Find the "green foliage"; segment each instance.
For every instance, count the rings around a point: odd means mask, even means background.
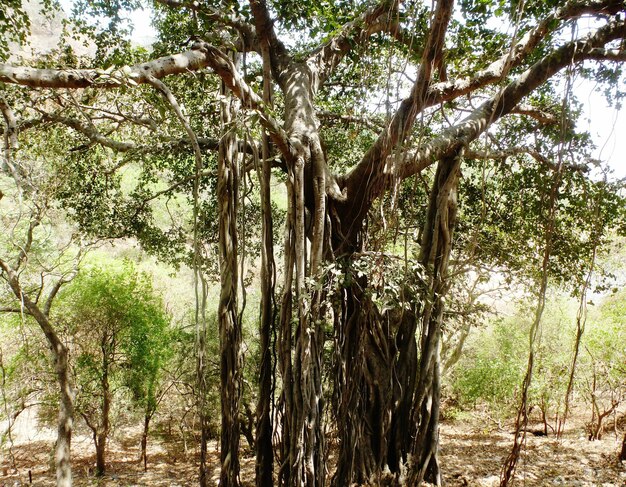
[[[522,302],[514,314],[507,317],[498,317],[491,320],[470,339],[464,355],[453,372],[451,382],[453,392],[464,407],[485,403],[496,413],[503,414],[511,412],[518,404],[519,400],[517,396],[525,374],[528,358],[528,335],[533,313],[532,303]],[[539,408],[548,416],[559,409],[564,398],[571,358],[575,320],[574,312],[575,302],[553,294],[543,315],[541,337],[535,345],[535,354],[533,378],[530,391],[529,406]]]
[[[453,381],[453,390],[458,396],[462,405],[476,404],[480,401],[486,401],[494,410],[512,408],[515,403],[515,393],[523,378],[525,361],[527,355],[526,336],[526,329],[530,324],[517,321],[519,317],[509,319],[497,318],[489,328],[472,342],[456,368]]]
[[[120,267],[99,268],[95,267],[82,271],[77,278],[63,293],[61,302],[54,316],[66,324],[68,332],[72,337],[72,352],[77,389],[77,409],[95,414],[103,393],[102,382],[106,378],[113,383],[128,389],[135,404],[148,414],[152,414],[157,406],[159,381],[163,375],[164,366],[171,357],[169,318],[162,301],[153,288],[149,277],[136,271],[134,265],[127,261]]]
[[[5,0],[0,5],[0,62],[6,61],[10,53],[9,42],[15,42],[22,46],[25,43],[30,32],[30,21],[27,13],[23,7],[22,0]],[[50,6],[50,0],[46,3]]]
[[[588,330],[585,337],[585,351],[582,355],[585,366],[581,375],[584,380],[584,391],[588,398],[593,391],[595,374],[595,386],[597,397],[608,401],[607,395],[614,394],[618,397],[624,397],[626,391],[626,292],[622,290],[604,300],[598,308],[590,315]]]

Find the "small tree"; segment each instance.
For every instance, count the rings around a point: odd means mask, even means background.
[[[132,264],[127,262],[121,269],[95,267],[80,275],[64,296],[64,318],[74,338],[74,370],[77,388],[76,408],[92,431],[96,452],[96,469],[98,475],[104,475],[106,446],[111,428],[110,414],[112,409],[115,386],[129,387],[136,402],[141,405],[144,412],[144,434],[142,445],[144,457],[149,424],[158,404],[157,393],[158,381],[167,353],[167,336],[168,318],[161,300],[154,291],[148,277],[137,272]]]

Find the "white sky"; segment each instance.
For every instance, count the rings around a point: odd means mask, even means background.
[[[618,110],[614,107],[609,107],[603,93],[603,88],[598,87],[594,82],[585,80],[578,83],[574,89],[579,100],[583,105],[586,114],[578,120],[578,129],[588,131],[597,147],[594,157],[602,161],[607,161],[614,172],[615,177],[620,178],[626,177],[626,114],[624,109]],[[626,82],[621,79],[622,89],[626,88],[622,85]]]
[[[597,147],[594,158],[607,162],[614,172],[616,178],[626,178],[626,114],[624,110],[619,111],[608,106],[601,89],[592,82],[588,81],[579,81],[574,88],[576,95],[583,106],[586,113],[578,122],[578,129],[589,131]],[[133,40],[140,44],[148,44],[156,37],[156,33],[150,23],[151,19],[150,11],[137,10],[129,13],[128,17],[134,26]],[[61,5],[66,12],[70,13],[73,0],[60,0]],[[622,85],[626,80],[621,80]]]

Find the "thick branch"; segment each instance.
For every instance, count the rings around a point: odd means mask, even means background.
[[[117,88],[121,85],[129,83],[144,84],[152,77],[159,79],[165,76],[199,70],[209,65],[206,52],[193,49],[182,53],[167,56],[148,62],[108,72],[97,69],[67,69],[63,70],[22,67],[13,66],[8,64],[0,64],[0,82],[16,84],[37,88],[68,88],[73,89],[93,86],[103,88]]]
[[[441,61],[447,28],[451,17],[453,0],[439,0],[433,16],[430,31],[425,46],[420,67],[409,97],[403,101],[391,120],[386,130],[381,133],[376,141],[364,156],[362,160],[343,180],[350,208],[346,208],[349,220],[360,220],[366,213],[371,203],[380,192],[380,188],[374,188],[380,184],[379,178],[383,174],[384,166],[380,161],[385,161],[391,153],[406,137],[411,130],[417,115],[424,107],[427,92],[434,68]]]
[[[272,140],[285,158],[292,159],[292,153],[288,136],[281,126],[270,114],[266,113],[264,103],[261,97],[250,88],[227,55],[226,55],[213,46],[206,44],[202,44],[199,48],[202,52],[206,52],[209,65],[222,79],[227,87],[241,100],[242,105],[246,108],[255,110],[259,116],[259,121],[264,128],[267,129]]]
[[[273,21],[270,16],[265,0],[250,0],[250,4],[260,45],[264,45],[268,47],[268,51],[272,73],[275,80],[280,81],[280,74],[287,66],[291,60],[286,48],[282,42],[277,36],[273,26]]]
[[[401,177],[407,177],[419,172],[459,145],[467,145],[474,140],[496,121],[511,112],[523,98],[559,71],[571,63],[578,62],[588,59],[593,59],[598,48],[614,40],[626,37],[626,22],[614,20],[585,39],[581,39],[568,43],[542,59],[523,73],[457,125],[446,130],[437,138],[426,144],[408,159],[401,169]]]

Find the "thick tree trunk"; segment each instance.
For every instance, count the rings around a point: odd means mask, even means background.
[[[222,103],[223,128],[227,131],[221,140],[218,167],[219,237],[221,291],[218,312],[220,339],[221,414],[222,420],[221,425],[220,458],[221,464],[220,485],[226,487],[235,487],[239,485],[239,446],[240,430],[239,421],[241,358],[240,354],[241,332],[238,310],[238,267],[237,234],[238,178],[238,164],[236,158],[236,138],[230,126],[232,115],[232,100],[226,98]]]
[[[441,376],[440,367],[441,326],[444,309],[444,297],[448,289],[447,272],[456,213],[457,188],[460,171],[460,157],[456,155],[440,162],[433,186],[423,237],[420,262],[428,272],[429,279],[423,296],[406,296],[410,310],[393,310],[381,315],[363,290],[368,286],[365,278],[346,291],[340,322],[336,328],[338,357],[337,372],[337,416],[340,444],[337,472],[333,480],[334,485],[341,486],[353,483],[378,485],[384,482],[399,481],[400,474],[410,455],[413,461],[409,466],[410,486],[427,479],[438,486],[441,482],[438,459],[438,434]],[[418,318],[422,326],[419,358],[416,337]],[[344,240],[340,248],[347,248]]]
[[[285,243],[285,263],[283,297],[281,307],[279,342],[279,364],[283,386],[281,404],[283,408],[281,438],[281,467],[279,473],[279,484],[293,486],[323,486],[325,481],[324,458],[324,436],[322,430],[323,397],[321,376],[322,370],[323,335],[320,318],[322,313],[321,296],[310,283],[318,278],[324,249],[326,220],[325,161],[318,133],[319,123],[315,116],[312,103],[313,89],[310,68],[305,64],[294,64],[282,79],[286,96],[285,125],[290,134],[293,148],[292,156],[288,161],[288,208]],[[310,247],[305,243],[308,236]]]
[[[337,486],[374,482],[379,483],[383,468],[387,461],[388,441],[393,405],[393,386],[391,370],[393,351],[390,347],[394,340],[388,325],[364,291],[366,284],[364,279],[348,289],[344,315],[347,319],[338,327],[337,345],[339,352],[337,375],[339,387],[337,425],[340,437],[340,447],[337,470],[333,483]]]

